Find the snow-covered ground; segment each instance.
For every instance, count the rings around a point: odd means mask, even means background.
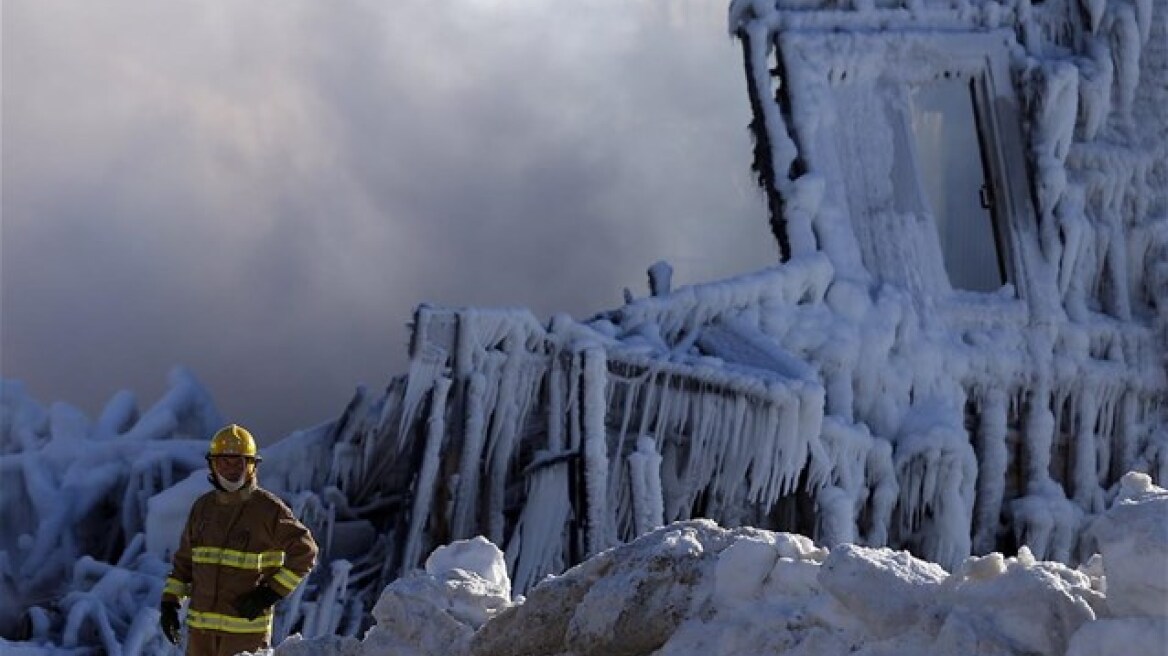
[[[606,552],[536,586],[525,599],[513,599],[501,551],[481,537],[435,550],[423,570],[390,584],[373,610],[376,625],[363,637],[290,638],[273,651],[278,656],[442,656],[600,655],[719,656],[763,654],[892,656],[1049,655],[1086,656],[1163,654],[1168,648],[1168,491],[1152,485],[1146,474],[1128,474],[1115,504],[1090,528],[1101,554],[1079,569],[1035,560],[1024,547],[1015,558],[996,553],[967,559],[954,573],[899,551],[844,545],[832,550],[817,547],[804,536],[745,528],[726,530],[707,520],[674,523]]]

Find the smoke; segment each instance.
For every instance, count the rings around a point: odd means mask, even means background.
[[[94,414],[119,388],[137,391],[144,406],[154,402],[172,365],[187,364],[211,390],[224,414],[271,439],[336,416],[359,383],[378,388],[405,368],[407,324],[417,303],[529,307],[541,319],[561,310],[581,317],[619,304],[623,286],[645,294],[645,269],[660,258],[673,262],[680,284],[751,270],[775,260],[763,203],[749,180],[748,108],[737,46],[726,37],[721,15],[699,2],[492,3],[480,1],[321,4],[309,2],[208,3],[72,2],[6,4],[3,25],[3,218],[0,235],[0,367],[5,377],[21,379],[42,402],[64,400]]]

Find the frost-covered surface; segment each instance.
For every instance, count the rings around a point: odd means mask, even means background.
[[[1099,554],[1077,568],[1035,559],[1027,548],[1010,558],[998,553],[964,559],[952,573],[902,551],[845,544],[829,549],[803,536],[751,528],[723,529],[707,519],[669,524],[627,544],[609,549],[519,595],[513,588],[503,551],[482,537],[454,542],[430,552],[422,566],[380,588],[371,612],[344,591],[364,576],[342,558],[321,565],[295,598],[279,605],[277,655],[642,654],[928,654],[942,656],[976,653],[1104,655],[1158,652],[1168,635],[1168,494],[1143,473],[1123,476],[1108,507],[1086,530]],[[190,499],[207,488],[198,464],[204,441],[135,436],[132,411],[114,434],[104,434],[74,411],[59,404],[48,414],[9,381],[4,387],[5,435],[37,441],[42,448],[17,451],[5,440],[5,463],[53,474],[52,452],[79,477],[81,463],[100,463],[110,470],[108,488],[65,486],[40,489],[44,506],[89,508],[51,538],[39,539],[45,550],[37,565],[64,573],[39,579],[20,576],[17,566],[34,561],[28,546],[51,529],[51,522],[24,524],[24,534],[6,533],[0,598],[6,623],[22,618],[30,635],[5,634],[0,649],[11,654],[166,654],[155,608],[166,569],[164,540],[147,536],[177,534]],[[141,489],[138,460],[169,463],[161,468],[190,474],[148,497],[146,520],[127,546],[120,548],[114,512],[128,489]],[[337,425],[292,436],[284,446],[268,449],[261,473],[273,485],[304,479],[321,457],[310,453]],[[186,417],[170,426],[218,425],[218,415],[203,389],[186,371],[174,371],[171,392],[142,416]],[[314,531],[337,549],[339,521],[313,514],[313,503],[300,502],[296,512],[313,521]],[[110,563],[78,552],[97,542],[120,556]],[[5,526],[20,528],[15,506],[5,503]],[[50,422],[49,415],[73,417],[72,423]],[[292,499],[316,498],[277,488]],[[118,397],[117,406],[131,408],[128,398]]]
[[[829,550],[802,536],[747,528],[727,530],[705,519],[675,523],[603,553],[534,587],[527,596],[510,603],[501,552],[483,538],[454,544],[459,554],[435,553],[422,570],[388,585],[374,611],[376,625],[361,638],[290,639],[271,651],[277,656],[310,655],[317,656],[519,656],[604,654],[678,656],[754,654],[967,656],[971,654],[1076,656],[1160,653],[1168,639],[1168,590],[1143,567],[1129,565],[1128,553],[1142,553],[1143,564],[1168,562],[1168,491],[1152,486],[1147,476],[1131,474],[1125,480],[1125,497],[1099,520],[1104,554],[1080,568],[1036,560],[1026,548],[1013,558],[997,553],[965,559],[953,573],[901,551],[845,545]]]
[[[545,325],[525,310],[419,307],[414,319],[409,371],[378,392],[360,388],[336,421],[288,436],[265,454],[261,483],[285,497],[322,544],[321,566],[278,612],[276,638],[299,632],[306,639],[282,648],[360,653],[365,628],[370,649],[428,652],[440,643],[483,653],[623,652],[686,652],[690,643],[730,654],[794,648],[794,653],[1011,653],[1105,653],[1118,635],[1131,642],[1163,635],[1163,619],[1148,620],[1168,587],[1156,575],[1164,524],[1128,517],[1161,507],[1168,466],[1168,25],[1166,0],[856,3],[731,2],[730,29],[743,42],[757,144],[755,160],[784,262],[753,274],[673,290],[667,262],[650,267],[651,295],[583,321],[556,315]],[[167,395],[144,413],[129,392],[117,395],[95,421],[61,403],[44,408],[7,380],[0,401],[0,635],[67,650],[150,654],[161,646],[155,606],[169,555],[190,502],[205,487],[202,452],[222,417],[191,374],[177,369]],[[1011,282],[992,293],[963,291],[950,283],[932,214],[910,192],[923,173],[905,164],[903,134],[877,107],[897,107],[907,89],[939,75],[979,85],[1003,164],[994,174]],[[498,547],[507,584],[494,560],[454,573],[438,559],[424,576],[415,572],[437,547],[480,536]],[[786,620],[750,629],[755,604]],[[893,603],[872,595],[868,577],[901,591]],[[622,612],[639,605],[657,610],[646,619]],[[508,586],[528,602],[508,609]],[[1108,573],[1107,613],[1098,582]]]
[[[723,281],[672,289],[668,264],[650,267],[651,295],[585,321],[556,316],[545,326],[524,310],[420,307],[414,319],[410,372],[381,395],[358,394],[338,448],[346,449],[345,493],[354,507],[397,493],[412,499],[407,519],[399,519],[383,556],[405,573],[429,547],[482,533],[504,551],[515,588],[524,592],[546,575],[666,523],[704,516],[721,524],[800,532],[829,547],[846,543],[901,548],[950,568],[970,555],[1027,548],[1038,558],[1077,564],[1094,553],[1085,529],[1119,492],[1119,476],[1132,469],[1168,479],[1166,332],[1168,328],[1168,121],[1165,117],[1165,2],[1095,2],[1086,13],[1070,3],[900,3],[732,2],[729,28],[743,43],[758,145],[755,160],[785,258],[777,267]],[[950,285],[932,216],[911,192],[921,176],[894,120],[872,108],[897,107],[909,89],[938,78],[968,81],[989,124],[996,202],[1009,283],[992,292],[968,292]],[[383,462],[387,442],[410,467]]]
[[[930,3],[859,2],[842,9],[814,2],[734,1],[730,8],[730,30],[742,39],[755,116],[756,168],[772,202],[772,222],[791,262],[823,256],[833,269],[825,297],[830,337],[800,330],[799,309],[785,311],[779,327],[768,326],[764,312],[757,328],[816,367],[826,389],[824,425],[854,426],[891,443],[898,497],[886,537],[942,563],[1015,543],[1028,545],[1037,555],[1072,562],[1086,555],[1078,531],[1101,507],[1122,472],[1134,467],[1165,479],[1165,326],[1168,319],[1168,132],[1165,54],[1165,2],[1096,2],[1084,11],[1072,3],[961,3],[952,11]],[[998,219],[1010,282],[996,293],[963,293],[949,284],[931,212],[912,191],[927,171],[914,170],[901,119],[913,92],[941,80],[965,80],[972,91]],[[829,489],[820,508],[840,506],[842,496]],[[845,505],[862,508],[863,489],[843,497]]]

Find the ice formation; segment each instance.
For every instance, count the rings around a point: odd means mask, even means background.
[[[892,2],[819,3],[815,0],[734,0],[729,29],[742,43],[756,138],[755,164],[779,247],[776,266],[732,279],[673,289],[667,263],[651,267],[651,294],[583,321],[560,315],[543,324],[524,309],[419,307],[413,321],[409,371],[378,392],[361,388],[335,421],[290,435],[267,452],[261,482],[286,498],[319,537],[322,565],[279,611],[275,637],[359,636],[380,598],[377,626],[430,589],[503,598],[499,576],[448,576],[436,582],[411,578],[435,548],[482,536],[498,547],[513,592],[537,597],[553,587],[584,602],[617,552],[649,531],[666,555],[652,556],[701,582],[732,546],[741,567],[770,567],[772,531],[804,534],[820,546],[775,553],[799,591],[820,600],[839,592],[824,566],[886,570],[911,604],[961,587],[968,596],[915,633],[958,654],[973,625],[999,623],[977,604],[980,577],[995,576],[1025,599],[1053,586],[1071,591],[1049,618],[1067,640],[1079,625],[1094,627],[1070,653],[1087,654],[1105,639],[1095,585],[1069,567],[1133,548],[1097,518],[1131,493],[1131,470],[1162,486],[1168,478],[1168,112],[1168,4],[1163,0]],[[202,489],[204,440],[223,422],[201,385],[177,369],[167,396],[142,415],[132,394],[119,394],[95,422],[61,403],[44,410],[13,382],[4,382],[0,419],[0,635],[77,652],[92,644],[109,653],[146,653],[160,645],[154,604],[186,507]],[[935,84],[968,92],[964,110],[975,117],[985,181],[981,189],[1003,285],[971,290],[961,276],[965,237],[924,191],[928,162],[913,141],[938,120],[917,100]],[[823,603],[792,611],[791,641],[804,621],[835,628],[807,639],[806,654],[850,644],[850,631],[903,609]],[[633,600],[600,596],[596,608],[552,640],[589,640],[620,628],[612,609]],[[1003,653],[1022,648],[1057,653],[1021,626],[1001,626]],[[467,640],[467,611],[448,606],[432,617],[455,642]],[[680,621],[689,593],[661,588],[655,597]],[[702,637],[700,624],[645,627],[652,635]],[[1148,607],[1145,592],[1121,592],[1120,617]],[[385,644],[412,644],[407,621],[378,633]],[[902,549],[937,564],[931,567],[884,549]],[[583,561],[575,575],[536,584]],[[716,587],[701,594],[735,596],[741,589]],[[330,638],[341,653],[358,643]]]

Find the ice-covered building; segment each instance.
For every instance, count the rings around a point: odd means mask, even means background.
[[[754,165],[769,203],[780,265],[750,275],[672,290],[668,263],[649,269],[651,294],[583,322],[556,316],[546,326],[525,311],[420,307],[413,326],[410,370],[383,394],[358,394],[336,433],[333,486],[358,508],[390,497],[401,500],[373,529],[387,539],[377,557],[408,571],[435,545],[480,534],[503,546],[519,590],[575,561],[670,521],[694,517],[803,533],[829,545],[848,542],[904,548],[949,567],[971,554],[1028,546],[1040,557],[1072,562],[1091,553],[1078,534],[1128,469],[1168,477],[1168,431],[1165,333],[1168,322],[1168,6],[1163,2],[860,2],[849,4],[762,0],[730,3],[730,31],[741,41],[754,119]]]
[[[1141,470],[1162,486],[1168,478],[1168,0],[827,2],[757,0],[730,3],[729,29],[741,41],[753,115],[754,161],[776,239],[776,266],[737,278],[672,289],[666,262],[649,268],[650,294],[584,321],[558,315],[545,324],[525,310],[420,306],[412,324],[409,371],[381,390],[360,389],[336,421],[288,437],[267,453],[262,483],[284,495],[318,535],[323,563],[295,599],[281,606],[277,634],[357,633],[386,583],[418,567],[434,547],[482,534],[501,547],[517,593],[566,567],[669,522],[694,518],[808,535],[829,548],[844,543],[902,548],[952,569],[970,555],[1028,547],[1036,557],[1074,563],[1096,550],[1082,527],[1111,501],[1123,472]],[[97,603],[120,590],[157,592],[185,502],[203,490],[202,448],[221,418],[181,370],[168,397],[140,417],[131,398],[117,397],[94,423],[59,405],[44,411],[10,386],[4,396],[0,450],[0,634],[63,644],[134,642],[155,619],[132,602]],[[65,489],[70,505],[37,507]],[[61,581],[73,577],[68,598],[52,598]]]

